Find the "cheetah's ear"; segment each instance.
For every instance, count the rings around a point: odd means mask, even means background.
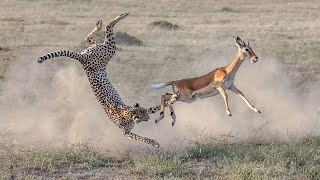
[[[136,107],[136,108],[141,106],[137,103],[134,103],[134,107]]]

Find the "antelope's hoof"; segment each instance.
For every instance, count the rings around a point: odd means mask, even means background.
[[[257,113],[261,113],[261,111],[256,108],[253,108],[253,110]]]
[[[172,128],[175,124],[175,122],[172,122]]]
[[[155,124],[157,124],[160,120],[159,119],[155,119]]]

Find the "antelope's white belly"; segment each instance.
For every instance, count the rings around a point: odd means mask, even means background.
[[[214,96],[220,93],[219,92],[217,89],[214,89],[211,93],[205,94],[198,94],[197,97],[201,98],[205,98]]]
[[[194,92],[193,94],[196,94],[196,97],[203,98],[214,96],[218,94],[219,92],[215,87],[214,82],[211,83],[204,87]]]
[[[196,97],[201,98],[205,98],[214,96],[220,93],[216,88],[214,85],[214,82],[211,83],[207,86],[194,92],[193,94],[196,94]],[[223,88],[226,90],[230,88],[232,84],[232,82],[229,82],[227,81],[223,83]]]

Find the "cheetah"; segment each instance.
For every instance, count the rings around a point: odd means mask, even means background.
[[[135,134],[131,132],[135,124],[139,123],[143,121],[148,121],[150,118],[148,114],[154,113],[160,110],[160,106],[151,107],[147,109],[140,107],[138,103],[135,103],[133,107],[124,104],[120,96],[107,77],[107,72],[106,68],[108,63],[116,52],[116,45],[113,30],[114,25],[128,15],[128,13],[123,13],[118,16],[107,24],[105,27],[105,39],[103,43],[97,44],[96,40],[96,34],[101,30],[103,25],[101,19],[96,23],[96,27],[91,31],[85,39],[89,46],[88,48],[79,53],[66,50],[60,50],[48,53],[38,58],[38,63],[42,63],[49,59],[61,56],[68,57],[79,61],[85,71],[94,94],[105,112],[111,121],[119,127],[124,136],[132,140],[137,140],[148,144],[158,148],[160,147],[159,143],[152,139]]]

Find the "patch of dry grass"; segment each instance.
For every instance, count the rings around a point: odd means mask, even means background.
[[[320,141],[320,137],[306,137],[301,139],[297,139],[290,142],[267,143],[258,145],[253,143],[231,143],[220,141],[196,141],[188,148],[184,150],[151,152],[141,149],[139,153],[134,153],[130,155],[119,157],[110,157],[94,144],[87,142],[76,144],[67,144],[59,148],[53,147],[50,148],[42,146],[30,148],[21,146],[11,145],[10,146],[2,144],[1,152],[0,179],[15,178],[37,178],[41,177],[48,178],[88,178],[93,177],[98,178],[120,178],[124,176],[134,179],[139,178],[155,179],[168,178],[178,179],[211,178],[242,179],[281,179],[286,178],[318,179],[320,172],[320,150],[319,152]]]

